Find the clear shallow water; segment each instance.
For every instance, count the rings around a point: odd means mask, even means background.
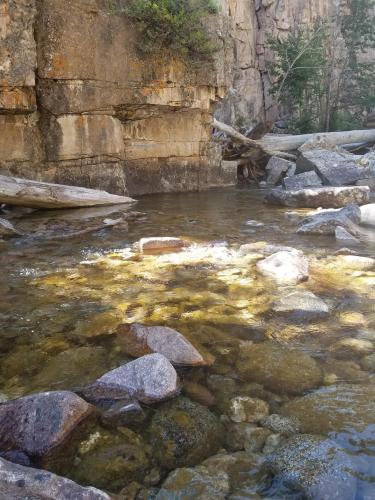
[[[236,382],[224,395],[216,387],[218,403],[212,410],[219,415],[228,413],[227,400],[240,394],[254,395],[244,386],[253,380],[244,380],[236,364],[244,342],[275,343],[290,350],[307,354],[315,360],[323,376],[318,385],[347,384],[373,385],[372,371],[362,363],[366,353],[351,348],[337,349],[334,344],[345,338],[375,342],[375,271],[344,268],[334,254],[341,246],[331,237],[301,237],[295,234],[296,222],[289,221],[285,214],[288,210],[263,205],[261,191],[235,188],[200,193],[157,195],[142,198],[133,209],[145,213],[139,219],[129,222],[129,232],[120,229],[108,230],[62,242],[44,242],[38,238],[38,227],[52,226],[64,220],[70,223],[77,215],[83,226],[91,224],[90,211],[42,212],[14,221],[28,236],[3,245],[1,256],[2,272],[0,284],[1,360],[0,391],[10,399],[40,390],[63,389],[78,389],[110,369],[130,359],[122,353],[115,332],[121,322],[139,322],[174,327],[205,348],[217,358],[212,368],[184,370],[180,373],[184,379],[212,388],[212,375],[224,376]],[[262,278],[255,270],[257,255],[241,256],[238,251],[240,245],[260,241],[280,245],[289,245],[304,251],[311,261],[310,280],[296,288],[311,291],[330,304],[331,312],[328,318],[309,321],[276,315],[272,310],[272,303],[296,287],[281,288]],[[358,498],[371,498],[365,495],[375,478],[374,429],[370,427],[360,432],[338,433],[336,438],[351,454],[360,457]],[[139,238],[148,236],[182,236],[195,244],[192,248],[183,252],[140,256],[132,246]],[[291,394],[286,387],[266,387],[275,397],[271,405],[274,412],[279,412],[282,405],[300,394]],[[365,245],[355,248],[359,256],[375,256],[375,246]],[[98,220],[108,217],[116,219],[119,209],[98,211]],[[266,496],[264,485],[259,484],[259,494]],[[279,494],[281,490],[274,487],[266,493]],[[293,494],[282,489],[284,496],[292,498]]]

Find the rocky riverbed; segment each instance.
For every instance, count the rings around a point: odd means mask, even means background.
[[[0,257],[2,268],[0,315],[1,323],[0,498],[151,499],[256,499],[261,498],[366,500],[372,498],[375,478],[374,440],[375,436],[375,255],[373,215],[368,196],[365,209],[352,205],[329,211],[263,205],[263,191],[235,188],[201,193],[145,197],[140,200],[133,215],[123,209],[65,212],[34,212],[5,218],[14,224],[16,235],[5,225]],[[67,227],[79,230],[83,225],[101,228],[64,242],[42,237],[43,231]],[[355,242],[337,240],[336,228],[345,227],[359,232]],[[109,227],[97,223],[106,219],[125,222]]]

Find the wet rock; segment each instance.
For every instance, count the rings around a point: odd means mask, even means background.
[[[53,499],[60,500],[66,499],[83,500],[110,500],[110,496],[103,492],[95,488],[90,487],[86,488],[79,485],[68,479],[64,478],[43,470],[39,470],[14,464],[0,458],[0,497],[9,500],[31,499],[34,500],[49,500]]]
[[[102,423],[107,426],[116,427],[123,426],[127,427],[138,426],[145,420],[146,416],[143,410],[138,401],[118,401],[111,405],[107,410],[102,413],[101,418]]]
[[[368,380],[368,374],[362,370],[358,364],[351,360],[346,361],[338,360],[334,358],[328,357],[325,361],[323,365],[324,373],[324,385],[335,385],[338,381],[342,382],[351,383],[366,383]]]
[[[361,224],[375,227],[375,203],[371,204],[363,205],[360,210],[361,210]]]
[[[351,473],[352,465],[350,458],[341,447],[334,442],[324,437],[304,434],[292,437],[285,442],[276,452],[267,458],[266,465],[273,473],[276,481],[287,487],[302,492],[307,499],[331,500],[354,500],[356,492],[356,477]]]
[[[210,407],[216,405],[216,399],[214,395],[204,386],[200,384],[194,382],[188,381],[184,381],[183,388],[183,392],[191,399],[204,406]]]
[[[244,446],[247,453],[254,453],[261,452],[267,440],[271,434],[271,431],[262,427],[256,427],[252,429],[252,431],[247,433],[244,443]]]
[[[297,418],[301,424],[301,432],[307,433],[324,434],[331,432],[337,432],[349,429],[360,431],[373,424],[375,408],[375,388],[370,385],[363,385],[341,384],[341,385],[325,387],[318,390],[301,398],[296,399],[286,404],[282,407],[281,412],[285,416]]]
[[[298,419],[290,417],[286,417],[278,414],[273,414],[266,417],[261,421],[261,425],[266,428],[275,433],[279,433],[287,436],[295,434],[299,432],[300,426]]]
[[[214,358],[208,354],[205,355],[201,353],[181,334],[174,329],[162,326],[146,326],[136,323],[128,325],[126,323],[118,328],[118,342],[125,353],[135,357],[139,357],[147,354],[156,353],[164,355],[172,364],[188,366],[204,366],[213,364]]]
[[[264,418],[269,412],[269,408],[268,404],[260,399],[243,396],[239,396],[232,399],[230,403],[230,417],[233,422],[244,422],[253,423],[258,422]]]
[[[341,339],[330,346],[330,351],[335,358],[342,359],[346,359],[350,360],[356,357],[367,355],[371,353],[375,350],[374,344],[368,340],[353,338],[345,338]]]
[[[8,220],[0,218],[0,238],[7,238],[11,237],[20,236],[21,234],[20,232],[16,230],[14,226]]]
[[[100,347],[76,347],[64,351],[53,357],[49,358],[42,370],[35,376],[32,383],[33,387],[42,390],[49,388],[52,383],[54,387],[60,389],[71,389],[84,386],[89,383],[101,374],[108,367],[108,356],[106,350]]]
[[[141,252],[148,251],[168,249],[179,249],[184,247],[188,245],[188,242],[180,238],[170,237],[149,237],[147,238],[142,238],[139,242],[139,248]]]
[[[283,181],[283,185],[284,189],[289,190],[297,190],[312,187],[317,187],[322,186],[322,181],[314,171],[308,171],[310,172],[305,172],[297,175],[285,177]]]
[[[360,242],[360,240],[347,231],[344,227],[340,226],[339,226],[335,228],[335,237],[337,241],[342,241],[347,243],[347,244],[351,243],[356,244]]]
[[[308,260],[304,257],[291,252],[280,251],[257,263],[257,270],[266,277],[274,280],[281,285],[297,284],[308,279],[309,275],[309,267]]]
[[[185,398],[181,397],[172,402],[166,403],[154,414],[149,430],[150,439],[157,460],[163,466],[170,469],[181,467],[196,465],[209,456],[217,452],[223,439],[223,429],[217,417],[206,408]]]
[[[42,457],[66,440],[79,423],[94,412],[94,408],[72,392],[64,391],[56,391],[36,394],[9,401],[0,406],[0,449],[5,451],[12,450],[20,450],[26,453],[31,457]]]
[[[139,435],[129,429],[122,427],[116,432],[111,432],[100,429],[94,431],[85,441],[81,442],[77,455],[74,461],[75,465],[70,474],[73,479],[81,484],[90,484],[107,490],[116,492],[120,490],[132,481],[141,481],[151,467],[151,449],[143,440]]]
[[[222,411],[227,411],[229,408],[229,404],[230,400],[234,394],[238,393],[238,384],[233,378],[226,376],[218,374],[212,374],[208,376],[206,383],[208,387],[213,393],[217,401],[218,405]]]
[[[296,167],[295,163],[279,157],[271,157],[266,167],[267,175],[266,183],[270,186],[273,186],[277,185],[285,174],[293,177]]]
[[[280,433],[271,433],[267,438],[264,445],[263,450],[263,454],[267,455],[272,453],[279,448],[285,439]]]
[[[31,466],[31,461],[29,457],[26,453],[16,450],[12,450],[14,451],[1,452],[0,454],[0,458],[1,458],[10,462],[27,467]]]
[[[330,310],[327,304],[321,299],[308,290],[297,290],[288,294],[277,301],[273,304],[272,309],[274,312],[286,314],[292,318],[308,320],[314,318],[327,316]]]
[[[363,167],[356,163],[356,157],[346,154],[340,154],[335,151],[320,149],[315,149],[308,151],[304,151],[298,160],[297,167],[306,169],[309,168],[317,173],[325,185],[336,186],[344,186],[353,184],[358,180],[366,178],[369,174],[368,169]]]
[[[318,387],[322,380],[322,374],[321,370],[313,358],[301,352],[285,348],[277,344],[270,342],[265,342],[257,344],[249,344],[242,346],[236,366],[239,373],[245,380],[251,380],[264,385],[265,388],[277,393],[285,394],[298,394],[310,389]]]
[[[206,468],[202,466],[194,468],[181,468],[174,471],[169,475],[156,497],[156,500],[169,500],[173,499],[184,500],[191,500],[192,498],[200,500],[216,500],[225,499],[229,493],[230,487],[228,474],[221,471],[215,472],[211,472]]]
[[[85,398],[91,401],[98,401],[104,399],[135,399],[141,402],[148,403],[152,403],[164,400],[172,397],[178,394],[180,389],[177,373],[169,361],[162,354],[150,354],[121,366],[105,374],[89,386],[82,391]]]
[[[375,372],[375,353],[364,357],[361,361],[361,365],[363,369],[368,371]]]
[[[240,451],[245,449],[245,441],[250,440],[250,436],[254,433],[255,429],[260,429],[256,425],[243,422],[239,423],[231,422],[227,422],[226,425],[225,440],[225,444],[228,449],[232,451]]]
[[[337,227],[342,227],[352,234],[356,235],[358,231],[356,224],[360,221],[360,209],[355,205],[350,205],[340,210],[322,211],[303,219],[297,230],[297,234],[323,234],[330,235],[335,233]]]
[[[362,205],[368,203],[370,196],[370,189],[366,186],[354,186],[352,187],[334,187],[310,188],[293,191],[288,191],[281,189],[274,189],[266,195],[265,200],[268,204],[292,207],[311,208],[340,208],[350,204]]]

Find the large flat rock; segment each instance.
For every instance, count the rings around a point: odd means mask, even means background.
[[[144,403],[155,403],[172,397],[178,394],[180,389],[179,379],[175,370],[166,357],[161,354],[151,354],[144,356],[117,368],[105,374],[89,386],[83,390],[84,397],[91,401],[96,401],[104,399],[134,399]]]
[[[72,392],[66,391],[56,391],[35,394],[7,402],[0,405],[0,449],[5,451],[10,450],[21,450],[30,456],[41,457],[66,440],[79,423],[94,412],[94,407]]]
[[[370,189],[366,186],[354,186],[352,187],[332,187],[312,188],[290,191],[279,189],[273,189],[265,196],[265,202],[272,205],[307,208],[340,208],[350,204],[362,205],[368,203],[370,196]]]
[[[71,500],[109,500],[112,498],[102,491],[91,487],[83,487],[68,479],[43,470],[39,470],[19,465],[0,459],[0,498],[8,500]]]

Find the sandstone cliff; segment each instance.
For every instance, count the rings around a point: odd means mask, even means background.
[[[134,48],[135,31],[125,18],[110,11],[107,0],[0,0],[0,171],[35,179],[103,188],[115,193],[143,194],[151,192],[184,191],[234,183],[236,174],[235,165],[221,162],[220,152],[211,141],[211,118],[219,101],[223,100],[219,113],[227,122],[238,123],[259,116],[269,104],[265,99],[267,80],[264,64],[265,56],[264,37],[267,30],[287,30],[295,19],[308,22],[317,14],[326,15],[327,0],[220,0],[220,13],[211,26],[222,42],[213,68],[187,68],[180,61],[160,58],[141,59]]]

